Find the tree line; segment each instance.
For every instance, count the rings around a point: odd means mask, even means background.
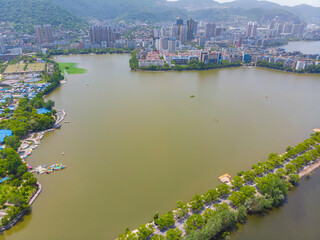
[[[234,229],[237,223],[243,223],[248,214],[259,214],[272,208],[281,206],[287,195],[288,191],[299,184],[299,177],[298,173],[318,160],[320,156],[320,133],[312,133],[311,137],[298,144],[294,147],[288,146],[285,153],[281,155],[275,153],[271,153],[267,161],[254,164],[250,170],[238,172],[231,182],[231,186],[225,184],[221,184],[216,188],[210,190],[202,195],[195,195],[188,204],[178,200],[176,209],[160,216],[157,211],[152,219],[154,224],[141,225],[137,230],[137,232],[133,232],[128,229],[118,237],[122,240],[149,239],[155,240],[160,239],[168,240],[173,239],[195,240],[202,239],[218,239],[230,235],[230,231]],[[183,237],[181,230],[177,229],[175,223],[179,220],[186,220],[184,227],[186,233]],[[161,231],[166,231],[166,235],[161,236],[154,233],[154,225],[158,227]],[[207,208],[204,211],[204,206],[210,206],[213,205],[215,209]],[[230,207],[226,202],[227,200],[231,203]]]
[[[269,62],[265,60],[259,60],[258,62],[257,60],[256,66],[261,67],[269,68],[279,70],[291,72],[304,73],[320,73],[320,65],[311,65],[304,69],[296,70],[294,68],[290,67],[285,67],[283,63],[284,62],[277,62],[275,63]]]

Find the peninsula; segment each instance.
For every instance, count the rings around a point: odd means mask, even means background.
[[[177,208],[162,215],[156,212],[151,222],[141,226],[137,229],[133,231],[127,229],[124,234],[119,235],[119,240],[137,239],[183,239],[187,240],[208,239],[214,239],[218,237],[229,235],[235,227],[237,223],[244,223],[246,218],[247,214],[259,214],[275,207],[279,207],[284,201],[289,190],[299,185],[299,178],[311,173],[315,169],[320,166],[320,133],[312,133],[311,137],[294,147],[288,146],[285,153],[279,155],[271,152],[267,161],[254,164],[250,170],[246,171],[240,171],[230,182],[222,184],[201,195],[195,195],[188,204],[181,201],[177,201]]]

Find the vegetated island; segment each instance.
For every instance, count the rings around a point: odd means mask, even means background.
[[[48,58],[48,55],[39,55],[36,57],[40,57],[48,64],[50,63],[54,65],[53,72],[49,75],[47,71],[42,75],[43,81],[50,83],[47,87],[40,91],[35,97],[31,98],[27,96],[19,100],[17,107],[12,114],[5,113],[13,100],[6,97],[6,101],[0,103],[1,107],[6,110],[1,115],[2,119],[0,123],[0,131],[10,131],[11,136],[5,136],[3,142],[5,147],[0,150],[0,212],[5,215],[1,218],[0,231],[6,230],[12,227],[26,212],[30,211],[32,204],[40,193],[42,188],[41,185],[30,171],[25,160],[30,154],[26,155],[21,147],[21,141],[30,139],[36,136],[40,140],[39,136],[43,136],[43,133],[55,128],[62,121],[64,116],[57,116],[57,112],[54,108],[54,103],[52,100],[44,101],[44,96],[50,93],[59,86],[64,77],[60,69],[59,64]],[[77,68],[75,64],[61,64],[63,70],[67,71],[67,74],[82,73],[87,70]],[[22,60],[21,58],[8,63],[3,70],[10,65]],[[39,109],[46,109],[44,113],[40,113]],[[33,59],[22,59],[26,62]]]
[[[230,235],[230,231],[234,230],[238,224],[244,223],[247,215],[260,214],[273,208],[281,206],[285,199],[289,190],[293,188],[299,184],[299,179],[308,174],[316,168],[320,166],[320,133],[312,133],[310,138],[305,140],[294,147],[287,147],[286,152],[281,155],[275,153],[271,153],[267,161],[258,163],[253,165],[251,170],[238,172],[231,182],[222,184],[201,195],[195,195],[188,204],[178,200],[176,209],[160,216],[158,212],[155,213],[153,219],[150,223],[141,225],[138,229],[131,231],[127,228],[124,233],[119,235],[118,240],[127,240],[146,239],[157,240],[161,239],[165,240],[180,239],[188,240],[211,239],[219,239]]]

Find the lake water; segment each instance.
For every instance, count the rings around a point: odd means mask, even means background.
[[[295,42],[290,42],[286,45],[282,47],[285,48],[287,52],[299,51],[305,54],[320,54],[320,41],[299,41]]]
[[[314,127],[320,125],[319,95],[320,83],[319,75],[298,75],[261,69],[241,68],[195,72],[144,73],[140,72],[131,72],[128,65],[129,55],[87,55],[85,56],[66,56],[56,59],[61,62],[75,62],[89,71],[85,74],[68,76],[68,81],[48,97],[56,102],[56,108],[66,110],[68,114],[66,120],[70,124],[63,124],[61,129],[47,135],[43,138],[40,146],[29,159],[30,165],[62,163],[67,166],[66,170],[48,175],[37,176],[43,187],[43,191],[32,207],[32,213],[24,217],[22,222],[0,236],[0,239],[12,239],[16,240],[37,239],[51,240],[58,239],[114,239],[128,227],[132,229],[151,220],[156,211],[164,213],[175,208],[177,200],[189,201],[194,195],[203,193],[217,185],[219,176],[227,172],[233,176],[239,171],[249,169],[252,164],[266,160],[270,152],[282,153],[287,145],[295,145],[308,137]],[[247,228],[251,234],[257,221],[267,222],[267,217],[261,220],[250,220],[241,233],[245,234]],[[258,239],[245,237],[248,235],[238,235],[238,239]],[[309,182],[299,188],[297,192],[309,186]],[[279,210],[278,214],[288,208],[289,204]],[[316,217],[320,216],[317,212],[311,212]],[[283,221],[280,217],[272,221]],[[294,212],[287,218],[296,216]],[[189,98],[193,94],[196,98]]]

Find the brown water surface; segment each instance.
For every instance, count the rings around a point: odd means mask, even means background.
[[[219,176],[227,172],[233,176],[239,171],[248,169],[252,164],[266,160],[270,152],[283,152],[286,146],[296,144],[307,138],[314,127],[320,125],[320,82],[319,75],[298,75],[260,69],[241,68],[196,72],[145,73],[141,72],[131,72],[128,65],[129,55],[89,55],[57,57],[59,62],[78,62],[80,67],[87,68],[88,72],[82,75],[70,75],[66,83],[48,97],[56,102],[56,108],[66,110],[68,114],[66,119],[70,124],[63,124],[61,129],[47,135],[43,138],[40,146],[29,159],[30,165],[62,163],[68,167],[61,172],[38,176],[44,190],[32,207],[32,213],[24,218],[22,222],[3,234],[0,238],[17,240],[36,239],[50,240],[59,239],[114,239],[128,227],[132,229],[151,220],[155,211],[166,212],[174,208],[177,200],[189,201],[196,193],[203,193],[217,185]],[[284,221],[277,217],[274,221]],[[193,94],[196,98],[189,98]]]

